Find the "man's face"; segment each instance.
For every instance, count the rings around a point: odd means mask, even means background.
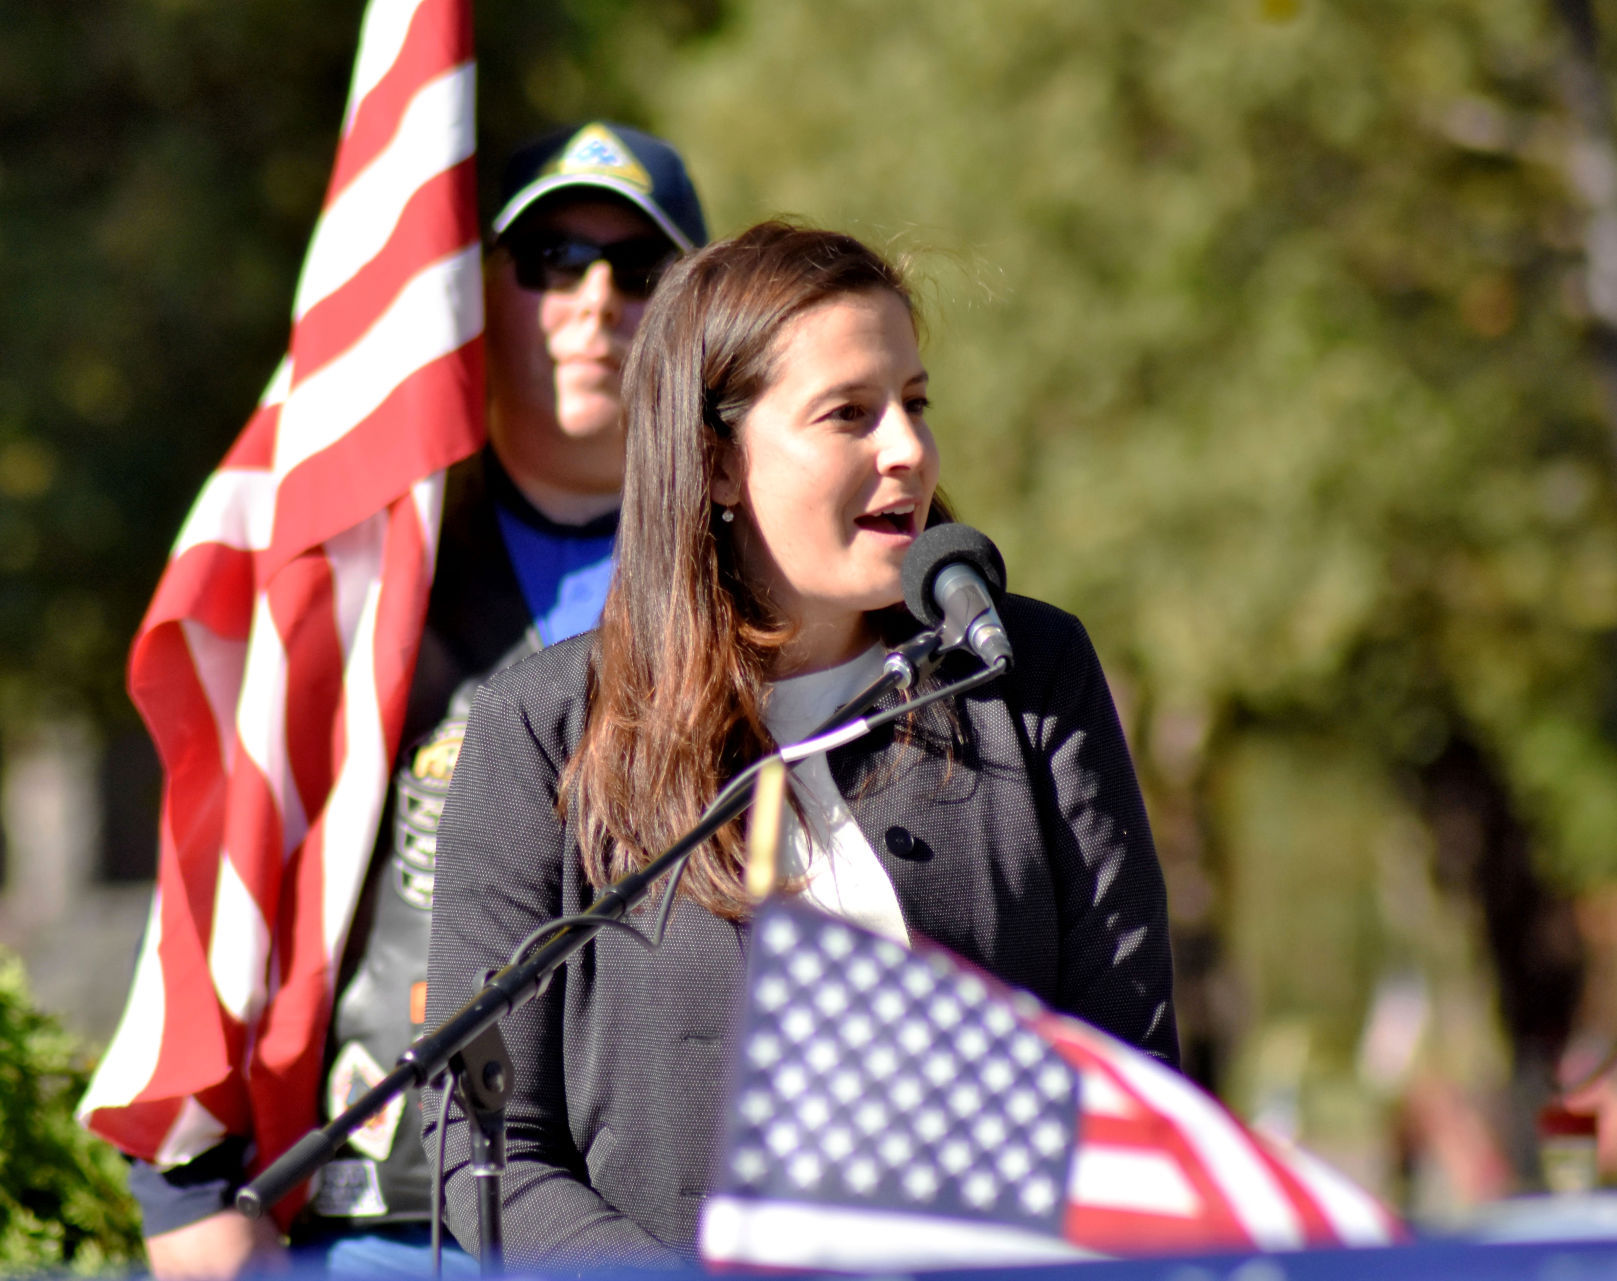
[[[630,205],[611,199],[577,198],[546,203],[522,217],[491,258],[487,280],[487,344],[492,394],[501,411],[497,417],[513,422],[552,417],[561,437],[582,443],[621,437],[621,367],[645,307],[644,299],[626,293],[606,260],[595,260],[580,273],[527,271],[532,289],[520,282],[511,246],[533,259],[522,247],[542,242],[547,237],[567,237],[601,246],[659,241],[673,250],[656,225]]]

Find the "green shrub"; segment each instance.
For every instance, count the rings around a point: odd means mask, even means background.
[[[54,1020],[31,1005],[22,963],[14,954],[0,950],[0,1276],[42,1272],[89,1274],[123,1271],[142,1261],[138,1212],[128,1193],[123,1159],[111,1148],[80,1128],[72,1110],[86,1087],[88,1075],[84,1048]]]

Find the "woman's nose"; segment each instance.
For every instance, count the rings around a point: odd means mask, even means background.
[[[878,459],[881,470],[892,471],[914,469],[923,466],[932,447],[931,433],[924,421],[911,413],[901,401],[888,406],[878,427],[880,441]]]

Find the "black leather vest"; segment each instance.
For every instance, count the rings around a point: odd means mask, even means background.
[[[451,470],[432,592],[400,753],[365,887],[348,938],[328,1040],[321,1106],[323,1120],[329,1120],[387,1074],[402,1051],[425,1029],[425,992],[437,828],[474,691],[489,675],[539,648],[539,642],[497,526],[490,484],[510,486],[483,455]],[[299,1227],[300,1236],[429,1219],[430,1169],[420,1139],[420,1096],[413,1090],[362,1129],[323,1171]]]

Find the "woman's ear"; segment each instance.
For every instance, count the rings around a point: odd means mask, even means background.
[[[742,494],[742,479],[744,475],[744,466],[739,447],[732,441],[722,441],[719,447],[713,476],[710,482],[710,499],[720,507],[732,507],[740,502]]]

